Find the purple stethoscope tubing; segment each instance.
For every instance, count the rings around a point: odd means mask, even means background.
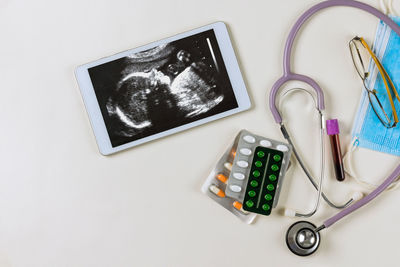
[[[285,47],[283,61],[283,76],[276,81],[271,90],[269,98],[269,106],[275,121],[282,126],[282,118],[276,106],[276,97],[279,90],[284,84],[290,81],[300,81],[308,84],[316,91],[318,110],[324,110],[325,106],[324,101],[324,95],[322,90],[318,84],[314,80],[307,76],[294,73],[291,70],[291,56],[293,44],[296,36],[302,25],[314,14],[323,9],[335,6],[345,6],[357,8],[365,11],[379,18],[400,36],[400,27],[392,20],[387,16],[375,8],[367,4],[352,0],[329,0],[315,5],[305,12],[296,22],[289,34]],[[344,209],[323,222],[323,227],[329,227],[344,217],[367,204],[381,193],[397,179],[400,175],[400,163],[392,173],[387,177],[385,181],[369,194],[357,202]]]

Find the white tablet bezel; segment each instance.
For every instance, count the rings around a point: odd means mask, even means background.
[[[109,56],[77,67],[75,73],[87,111],[93,129],[100,153],[104,155],[108,155],[140,144],[169,135],[212,121],[243,111],[250,108],[251,104],[236,58],[229,36],[226,26],[223,22],[217,22],[161,40],[139,47]],[[107,130],[88,70],[93,67],[99,65],[121,58],[125,57],[133,53],[145,50],[199,33],[206,31],[212,29],[214,31],[222,56],[233,90],[238,106],[239,107],[174,128],[121,145],[116,147],[112,147],[111,141]]]

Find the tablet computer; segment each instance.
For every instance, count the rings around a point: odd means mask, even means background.
[[[159,138],[249,109],[251,105],[241,73],[231,44],[226,25],[221,21],[146,45],[97,60],[78,67],[75,73],[98,145],[101,154],[107,155]]]

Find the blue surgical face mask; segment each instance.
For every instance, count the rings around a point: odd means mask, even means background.
[[[399,156],[400,156],[400,122],[396,127],[388,129],[382,124],[369,103],[368,96],[364,88],[363,91],[356,117],[353,125],[352,136],[357,140],[356,145],[366,148]],[[373,47],[373,51],[383,65],[388,74],[392,80],[398,92],[400,92],[400,37],[381,21],[377,30]],[[370,88],[376,89],[380,100],[385,107],[385,110],[391,110],[385,86],[375,64],[370,64],[370,75],[366,81]],[[393,99],[398,116],[400,114],[400,104],[395,98],[392,91]],[[400,17],[394,17],[390,17],[400,26]]]

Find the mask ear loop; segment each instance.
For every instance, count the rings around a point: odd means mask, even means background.
[[[389,15],[392,15],[399,16],[395,9],[394,10],[393,4],[393,0],[389,0],[388,5]]]
[[[380,0],[380,8],[382,12],[386,15],[388,15],[388,8],[386,4],[385,0]]]
[[[393,4],[393,0],[389,0],[389,13],[396,16],[399,16],[398,12],[394,9]]]
[[[393,7],[393,0],[388,0],[386,3],[385,0],[380,0],[380,6],[383,13],[387,15],[392,15],[399,16],[395,9]]]
[[[343,158],[343,163],[345,172],[351,177],[359,184],[365,188],[366,190],[371,191],[375,190],[378,186],[378,185],[371,183],[367,182],[359,177],[361,177],[357,172],[354,167],[353,164],[353,154],[356,149],[357,149],[359,142],[358,137],[354,137],[352,141],[347,148],[347,151]],[[400,176],[396,181],[391,184],[386,190],[386,191],[393,190],[399,187],[400,183]]]

